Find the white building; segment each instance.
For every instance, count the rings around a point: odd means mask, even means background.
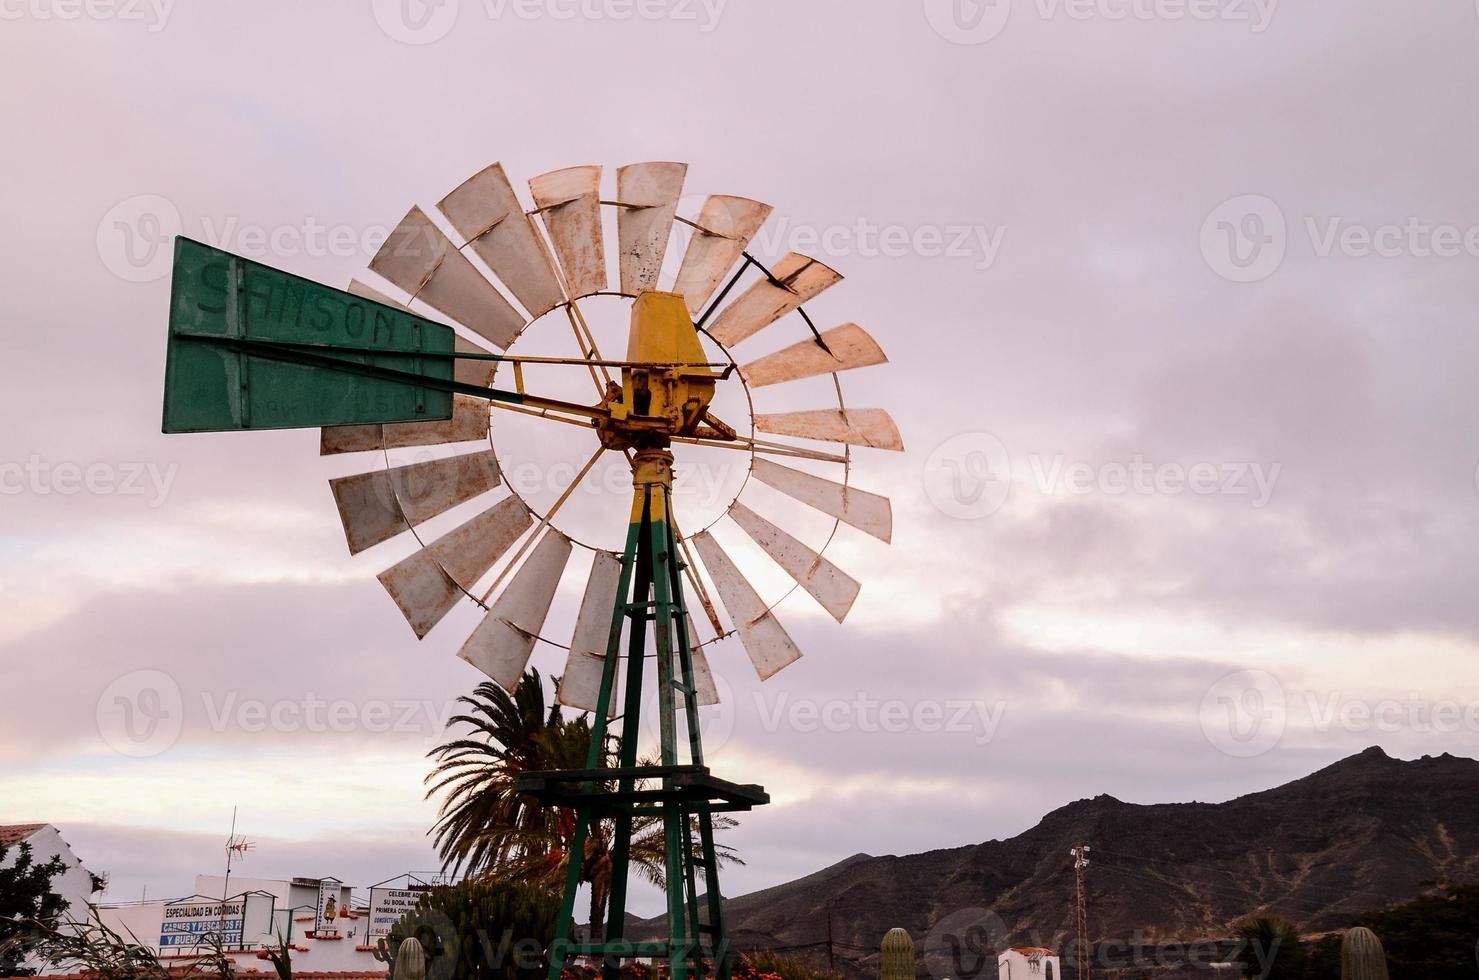
[[[66,866],[66,871],[51,880],[52,890],[68,903],[62,914],[75,918],[85,918],[88,904],[94,894],[102,888],[102,881],[84,867],[54,826],[46,823],[0,825],[0,845],[8,848],[0,867],[12,866],[19,855],[19,845],[23,843],[30,845],[33,864],[43,864],[58,856]]]
[[[999,980],[1062,980],[1060,961],[1057,952],[1051,949],[1039,947],[1013,947],[998,955]]]
[[[99,916],[106,925],[156,951],[164,961],[190,961],[202,955],[202,940],[211,933],[225,937],[227,955],[240,969],[271,969],[265,949],[276,946],[280,937],[289,943],[295,973],[385,973],[386,965],[375,959],[376,944],[370,933],[368,909],[353,900],[350,887],[333,878],[258,879],[232,875],[228,883],[222,875],[197,875],[194,894],[173,899],[99,906]]]

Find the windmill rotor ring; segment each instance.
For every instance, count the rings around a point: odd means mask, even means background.
[[[902,450],[898,432],[885,410],[847,406],[839,373],[887,362],[879,345],[855,322],[820,331],[804,305],[843,278],[818,260],[792,252],[766,267],[747,250],[772,208],[745,198],[711,194],[694,216],[676,214],[687,165],[660,161],[618,168],[615,197],[602,197],[599,166],[571,167],[530,179],[527,208],[498,163],[475,174],[428,211],[412,207],[368,266],[382,286],[355,278],[348,292],[391,306],[429,308],[457,330],[456,380],[483,387],[512,375],[524,395],[524,364],[558,360],[572,371],[588,370],[602,401],[588,409],[538,400],[502,406],[520,414],[588,427],[596,453],[557,501],[540,509],[504,476],[491,423],[500,403],[454,393],[450,420],[325,427],[320,438],[323,455],[379,451],[379,468],[330,481],[352,554],[410,532],[417,549],[378,577],[421,639],[466,595],[486,612],[474,636],[496,667],[475,663],[508,688],[527,664],[575,545],[594,554],[567,667],[593,654],[594,621],[611,606],[611,552],[561,529],[558,511],[605,450],[668,445],[681,458],[700,446],[742,451],[748,462],[732,498],[713,518],[675,534],[692,568],[685,584],[706,611],[716,636],[696,649],[737,633],[762,680],[802,655],[773,614],[778,605],[801,589],[841,623],[861,586],[824,556],[846,524],[887,543],[893,519],[887,499],[852,485],[853,446]],[[727,518],[792,580],[777,599],[766,603],[711,532]],[[740,498],[757,482],[831,521],[824,541],[815,550]],[[836,407],[757,414],[755,388],[826,376],[831,378]],[[595,296],[629,301],[633,323],[627,352],[600,350],[578,302]],[[582,357],[557,359],[517,355],[510,349],[530,328],[552,315],[569,319]],[[734,348],[794,313],[806,324],[799,341],[766,355],[743,362]],[[500,487],[507,492],[459,526],[433,537],[425,524]],[[488,448],[397,466],[392,450],[467,445],[485,440]],[[710,399],[737,380],[747,419],[720,419],[709,414]],[[615,211],[617,283],[610,282],[604,217]],[[795,466],[797,460],[842,467],[840,481]],[[676,273],[664,266],[671,240],[688,237]],[[561,687],[562,702],[593,711],[589,697]],[[723,357],[710,368],[701,336]]]

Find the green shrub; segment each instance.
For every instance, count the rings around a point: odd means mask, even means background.
[[[393,963],[401,942],[410,935],[417,938],[426,952],[427,980],[543,980],[546,972],[546,951],[554,937],[560,901],[546,889],[516,881],[479,878],[430,889],[406,915],[392,927],[386,944],[389,961]]]

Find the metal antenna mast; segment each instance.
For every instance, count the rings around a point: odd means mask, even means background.
[[[221,934],[226,913],[226,906],[229,896],[229,884],[233,856],[238,855],[244,856],[246,851],[255,845],[244,837],[237,835],[235,831],[238,808],[234,806],[231,824],[231,828],[226,845],[226,853],[227,857],[221,902],[218,910],[217,927],[218,936]]]
[[[1089,980],[1091,968],[1087,927],[1086,902],[1084,879],[1084,870],[1090,863],[1088,857],[1091,848],[1084,843],[1069,850],[1073,857],[1076,882],[1076,927],[1078,939],[1078,967],[1076,973],[1080,980]]]

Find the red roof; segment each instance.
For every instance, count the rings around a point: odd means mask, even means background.
[[[1053,956],[1058,956],[1057,951],[1049,948],[1024,946],[1022,947],[1011,947],[1011,951],[1016,952],[1029,957],[1042,955]]]
[[[24,841],[48,825],[44,823],[33,823],[30,824],[0,825],[0,846],[10,846]]]

